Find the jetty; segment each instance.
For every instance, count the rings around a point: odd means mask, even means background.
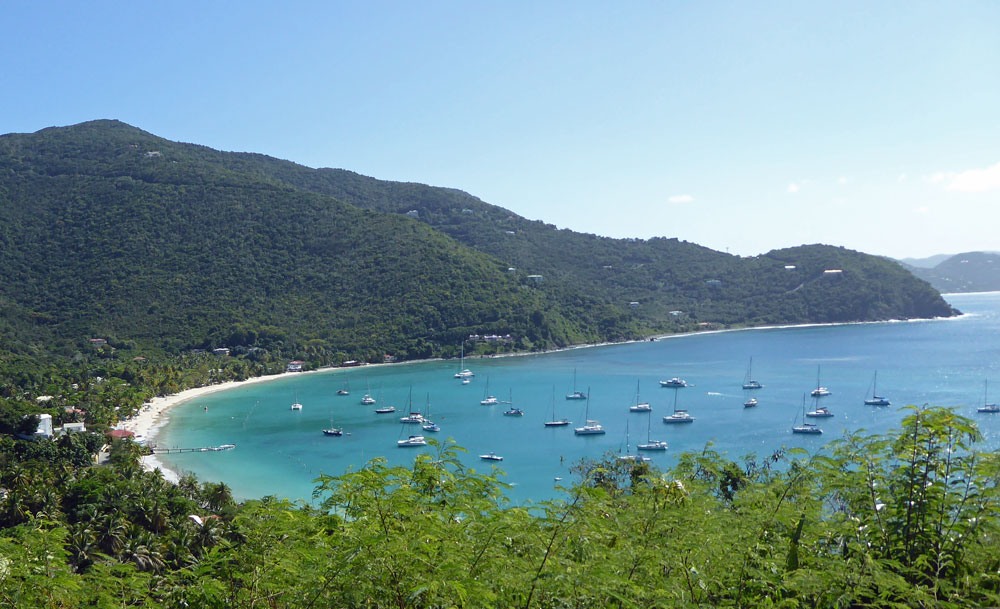
[[[152,446],[151,450],[153,454],[184,453],[187,452],[216,452],[230,450],[236,448],[236,444],[222,444],[224,445],[205,447],[186,448],[172,447],[160,447]]]

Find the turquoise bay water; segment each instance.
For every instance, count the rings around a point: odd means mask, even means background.
[[[453,377],[459,366],[458,360],[336,370],[245,386],[214,394],[175,407],[155,443],[162,446],[193,447],[234,443],[238,448],[224,452],[162,455],[161,460],[174,470],[195,472],[203,481],[225,481],[241,499],[269,495],[308,500],[319,473],[338,475],[381,455],[394,464],[410,464],[416,453],[434,448],[397,448],[396,442],[411,433],[453,440],[470,451],[462,460],[471,467],[486,472],[492,467],[477,456],[492,451],[505,458],[500,465],[515,501],[548,499],[559,495],[556,478],[571,483],[570,466],[583,458],[624,450],[627,425],[632,448],[646,437],[649,420],[652,438],[668,441],[668,451],[646,453],[658,466],[669,467],[681,452],[702,450],[708,442],[734,459],[751,452],[763,456],[783,447],[801,446],[813,452],[848,429],[882,433],[898,424],[906,404],[950,405],[979,422],[990,448],[1000,447],[1000,416],[975,413],[984,400],[984,379],[995,381],[990,402],[1000,399],[1000,293],[947,296],[950,302],[967,314],[960,319],[769,329],[681,336],[657,341],[569,350],[550,354],[465,361],[477,376],[466,386]],[[803,394],[816,387],[818,366],[822,383],[833,393],[819,402],[836,414],[833,418],[816,420],[825,432],[822,436],[792,435],[791,427],[801,415]],[[608,432],[602,436],[575,436],[572,428],[584,423],[586,402],[566,400],[576,371],[577,388],[591,391],[589,418],[599,419]],[[678,376],[693,385],[677,391],[678,405],[697,418],[693,424],[664,425],[661,418],[671,412],[675,390],[660,387],[658,381]],[[422,432],[419,425],[400,425],[411,390],[413,409],[423,411],[429,398],[430,417],[443,428],[439,433]],[[741,384],[752,356],[754,377],[766,386],[753,393],[760,405],[747,410]],[[877,368],[879,393],[892,400],[891,408],[862,405]],[[502,416],[508,405],[481,406],[488,380],[490,393],[524,410],[524,417]],[[642,400],[653,404],[652,418],[628,410],[635,403],[638,380]],[[556,418],[569,418],[574,425],[554,429],[542,426],[551,417],[554,390]],[[320,433],[332,421],[351,435],[331,438]],[[359,404],[367,386],[378,401],[377,407]],[[374,408],[394,404],[396,414],[375,415]],[[288,408],[296,400],[305,406],[299,412]],[[347,382],[351,395],[335,395]]]

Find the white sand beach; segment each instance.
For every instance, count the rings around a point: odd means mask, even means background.
[[[187,390],[174,394],[155,398],[144,404],[135,416],[120,423],[118,428],[134,432],[136,441],[154,445],[157,433],[169,420],[168,411],[174,407],[206,395],[244,385],[270,381],[331,370],[331,367],[305,372],[289,372],[252,378],[244,381],[231,381]],[[145,470],[152,471],[159,468],[167,481],[178,482],[179,474],[165,467],[155,455],[149,455],[142,458],[142,464]]]

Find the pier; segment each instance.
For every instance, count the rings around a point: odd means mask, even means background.
[[[153,454],[183,453],[188,452],[216,452],[234,449],[237,445],[233,444],[224,444],[219,446],[188,448],[169,447],[150,447]]]

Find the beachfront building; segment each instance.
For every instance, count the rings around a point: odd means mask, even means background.
[[[288,363],[286,367],[286,372],[303,372],[303,366],[305,362],[300,360],[295,360]]]

